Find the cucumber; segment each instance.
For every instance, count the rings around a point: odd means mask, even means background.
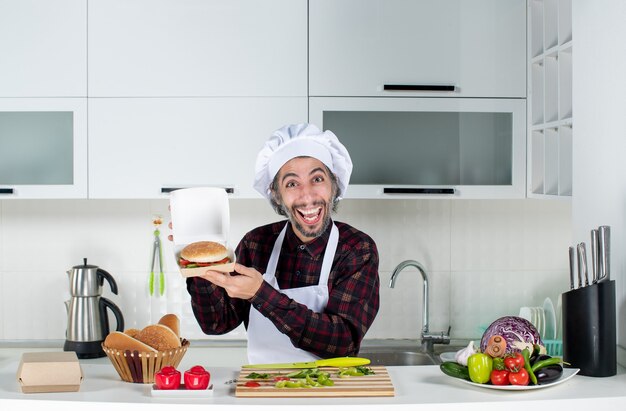
[[[440,364],[440,368],[442,372],[449,376],[466,380],[470,380],[469,372],[467,367],[460,364],[454,361],[447,361]]]

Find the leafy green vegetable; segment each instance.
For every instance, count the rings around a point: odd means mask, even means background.
[[[358,376],[371,375],[376,373],[370,368],[363,366],[357,366],[355,367],[339,368],[338,375],[340,378],[344,378],[354,376]]]
[[[248,375],[244,378],[255,379],[266,379],[270,378],[270,374],[266,373],[261,373],[253,372]]]

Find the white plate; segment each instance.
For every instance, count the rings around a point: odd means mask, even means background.
[[[456,352],[445,352],[440,354],[440,358],[443,362],[452,361],[456,361]]]
[[[579,372],[579,368],[564,368],[562,376],[557,380],[553,382],[545,384],[539,385],[517,386],[519,385],[502,385],[502,386],[487,384],[480,384],[472,382],[467,380],[461,379],[454,377],[450,377],[462,382],[468,384],[482,388],[497,390],[522,391],[532,390],[545,388],[553,386],[558,385],[570,379]]]
[[[164,390],[158,389],[154,383],[151,387],[151,395],[154,397],[181,398],[204,398],[213,396],[213,385],[211,384],[207,389],[203,390],[189,390],[185,389],[184,384],[180,385],[179,389],[173,390]]]
[[[546,298],[543,305],[543,309],[546,317],[545,332],[543,338],[547,340],[551,340],[556,339],[556,314],[554,306],[550,298]]]

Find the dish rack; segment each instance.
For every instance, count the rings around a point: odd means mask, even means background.
[[[547,351],[547,354],[551,356],[562,356],[563,354],[563,345],[562,340],[543,340],[544,345]]]

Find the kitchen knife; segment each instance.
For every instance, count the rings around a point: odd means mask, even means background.
[[[592,270],[592,282],[593,284],[597,283],[598,277],[598,229],[591,229],[591,248]]]
[[[582,275],[583,273],[583,250],[582,243],[577,244],[577,255],[578,271],[577,269],[578,277],[578,288],[582,287],[583,285]]]
[[[570,290],[573,290],[575,287],[575,273],[574,275],[575,267],[575,251],[573,246],[569,246],[569,259],[570,281]]]
[[[335,357],[337,358],[324,359],[308,362],[280,363],[258,364],[253,364],[243,365],[243,368],[268,369],[286,369],[293,368],[298,369],[307,368],[330,367],[350,367],[361,366],[370,364],[370,360],[366,358],[354,357]]]
[[[599,263],[598,282],[606,281],[610,280],[610,226],[600,226],[598,229],[598,259]]]
[[[579,249],[579,256],[580,254],[579,268],[583,275],[585,281],[584,286],[589,286],[588,269],[587,265],[586,244],[583,242],[578,245]]]

